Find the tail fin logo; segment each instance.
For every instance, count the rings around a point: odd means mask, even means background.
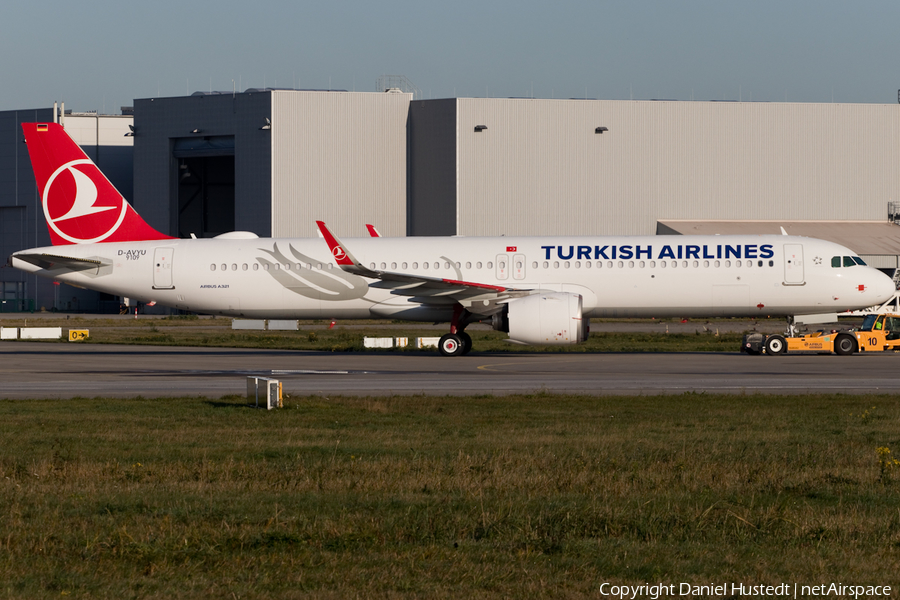
[[[51,229],[62,238],[72,243],[93,243],[102,241],[115,233],[125,218],[128,205],[120,194],[106,194],[101,199],[97,186],[88,173],[97,169],[89,159],[77,159],[64,164],[55,170],[48,180],[44,188],[42,201],[45,217]],[[87,167],[76,168],[79,164]]]

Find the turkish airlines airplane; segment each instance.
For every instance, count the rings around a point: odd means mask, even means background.
[[[174,239],[155,230],[145,222],[58,124],[30,123],[22,125],[53,246],[19,251],[9,258],[13,267],[80,287],[195,312],[259,319],[378,318],[450,323],[449,332],[440,339],[439,351],[448,356],[467,354],[473,344],[464,329],[472,322],[489,320],[513,342],[528,344],[575,344],[586,339],[591,317],[643,317],[782,316],[819,315],[863,308],[885,302],[895,291],[891,278],[865,264],[852,250],[830,242],[803,237],[751,235],[743,236],[505,237],[431,237],[383,238],[370,228],[371,237],[341,241],[319,220],[320,238],[261,238],[249,232],[232,232],[209,239]]]

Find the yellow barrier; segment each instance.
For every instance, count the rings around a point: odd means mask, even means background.
[[[82,341],[86,340],[89,336],[89,330],[85,329],[79,330],[73,329],[69,330],[69,334],[68,341]]]

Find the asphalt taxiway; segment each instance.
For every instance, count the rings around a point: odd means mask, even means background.
[[[751,356],[735,353],[529,353],[525,354],[475,353],[465,357],[447,358],[428,353],[332,353],[274,350],[116,345],[84,345],[17,341],[0,343],[0,398],[19,399],[27,398],[204,396],[209,397],[246,393],[246,375],[274,377],[283,381],[285,392],[291,395],[528,394],[543,392],[597,394],[666,394],[690,392],[765,393],[900,393],[900,356],[892,354],[857,355],[846,357],[819,355]]]

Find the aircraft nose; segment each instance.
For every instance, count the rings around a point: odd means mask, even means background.
[[[870,286],[875,303],[883,303],[890,299],[897,291],[893,280],[882,272],[872,268],[872,282]]]

